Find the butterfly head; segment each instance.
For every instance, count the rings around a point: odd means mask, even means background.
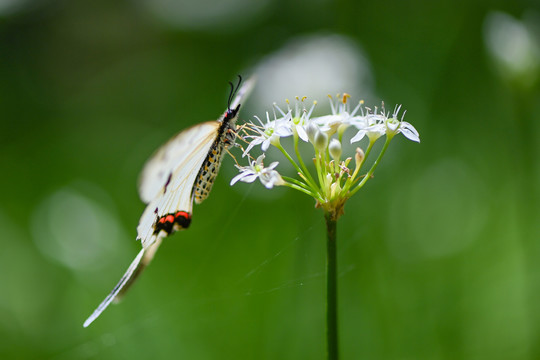
[[[225,113],[224,116],[224,122],[230,122],[235,119],[239,111],[241,105],[239,104],[234,108],[232,109],[228,108]]]

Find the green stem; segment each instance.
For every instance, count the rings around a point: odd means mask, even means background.
[[[293,183],[307,190],[310,190],[311,192],[311,188],[309,186],[302,182],[298,180],[291,177],[285,176],[286,175],[281,175],[284,180],[288,182]]]
[[[313,189],[317,189],[318,188],[316,184],[309,171],[304,163],[299,151],[298,144],[298,136],[295,131],[294,145],[294,149],[300,165],[304,172],[304,175],[307,179]]]
[[[302,173],[303,175],[303,172],[298,165],[292,158],[284,148],[279,144],[275,145],[274,143],[274,146],[278,148],[291,163],[295,168],[298,173]]]
[[[351,191],[350,196],[354,195],[369,179],[375,170],[386,151],[392,138],[393,137],[387,137],[384,145],[379,155],[373,164],[371,168],[358,185]]]
[[[343,194],[347,194],[347,193],[352,185],[356,182],[356,177],[368,157],[375,142],[371,140],[364,155],[364,157],[360,163],[356,165],[355,169],[352,175],[347,181],[343,190]]]
[[[315,152],[315,161],[316,171],[318,176],[319,184],[320,189],[321,187],[321,192],[324,194],[326,187],[325,188],[325,183],[323,180],[321,168],[320,153],[314,146]]]
[[[314,198],[321,202],[323,201],[323,200],[318,192],[316,192],[306,184],[293,178],[286,176],[282,175],[283,181],[284,179],[287,183],[285,185],[297,190],[301,191]]]
[[[327,250],[326,273],[326,317],[327,359],[330,360],[338,360],[338,328],[337,295],[337,254],[336,231],[337,220],[334,213],[325,212],[325,217],[327,229]]]
[[[361,165],[362,166],[368,157],[371,152],[372,149],[375,143],[375,141],[370,141],[370,142],[366,151],[364,155],[364,159],[362,160]]]
[[[297,190],[315,198],[318,198],[318,195],[302,187],[292,183],[286,182],[285,181],[284,185],[296,190]]]

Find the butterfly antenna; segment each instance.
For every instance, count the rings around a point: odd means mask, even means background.
[[[228,99],[228,103],[227,107],[229,111],[231,110],[230,108],[232,100],[234,96],[235,91],[233,83],[229,81],[228,84],[229,82],[230,87],[230,91]]]
[[[240,85],[242,84],[242,79],[241,75],[237,75],[238,77],[238,82],[235,90],[234,92],[236,96],[236,92],[237,94],[239,87],[240,89]]]
[[[238,82],[236,86],[233,85],[232,82],[229,82],[230,87],[231,89],[228,100],[228,108],[230,111],[231,104],[233,100],[238,92],[239,89],[242,82],[242,78],[239,74],[238,76]]]

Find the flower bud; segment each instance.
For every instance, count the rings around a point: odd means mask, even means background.
[[[319,151],[323,151],[325,150],[327,145],[328,145],[328,137],[325,132],[318,131],[315,136],[314,141],[314,145]]]
[[[341,138],[346,129],[350,126],[349,125],[348,123],[341,123],[338,127],[337,132],[339,137]]]
[[[358,147],[357,149],[356,147],[356,151],[355,158],[356,166],[358,166],[364,159],[365,155],[362,149]]]
[[[309,141],[314,144],[315,142],[314,143],[315,136],[319,130],[318,126],[312,122],[309,122],[306,128],[306,131]]]
[[[334,138],[330,140],[329,149],[330,154],[332,157],[336,162],[339,161],[340,156],[342,152],[342,150],[341,143],[336,139]]]

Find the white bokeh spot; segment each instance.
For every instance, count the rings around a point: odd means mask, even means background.
[[[478,238],[486,223],[489,210],[486,199],[488,195],[474,170],[460,160],[448,158],[441,161],[424,170],[416,179],[414,183],[403,186],[408,190],[399,192],[394,198],[390,211],[386,228],[388,232],[387,241],[392,254],[397,258],[407,261],[415,261],[442,258],[453,255],[465,250]]]
[[[307,96],[309,101],[317,100],[320,104],[319,111],[327,106],[327,95],[335,95],[339,93],[347,92],[357,97],[364,99],[371,97],[373,83],[370,64],[360,48],[355,42],[344,36],[332,34],[318,34],[296,38],[288,42],[280,49],[264,58],[256,67],[254,72],[258,79],[258,86],[254,89],[252,107],[265,108],[274,102],[282,102],[284,97]]]
[[[118,251],[118,243],[127,243],[119,225],[117,217],[102,205],[90,198],[75,190],[66,187],[55,192],[48,197],[37,206],[32,217],[31,228],[34,240],[37,247],[43,255],[73,269],[95,268],[100,264],[106,263],[107,255]]]
[[[169,26],[180,28],[197,30],[212,29],[228,30],[236,28],[244,22],[252,21],[254,17],[261,14],[270,2],[269,0],[259,0],[255,1],[247,0],[206,0],[188,1],[166,0],[139,0],[145,8],[158,19]]]
[[[520,21],[505,13],[499,12],[492,12],[486,16],[484,24],[484,39],[486,47],[493,58],[498,65],[503,76],[512,79],[518,79],[529,84],[534,83],[537,77],[540,63],[540,52],[539,45],[535,37],[527,23]]]

